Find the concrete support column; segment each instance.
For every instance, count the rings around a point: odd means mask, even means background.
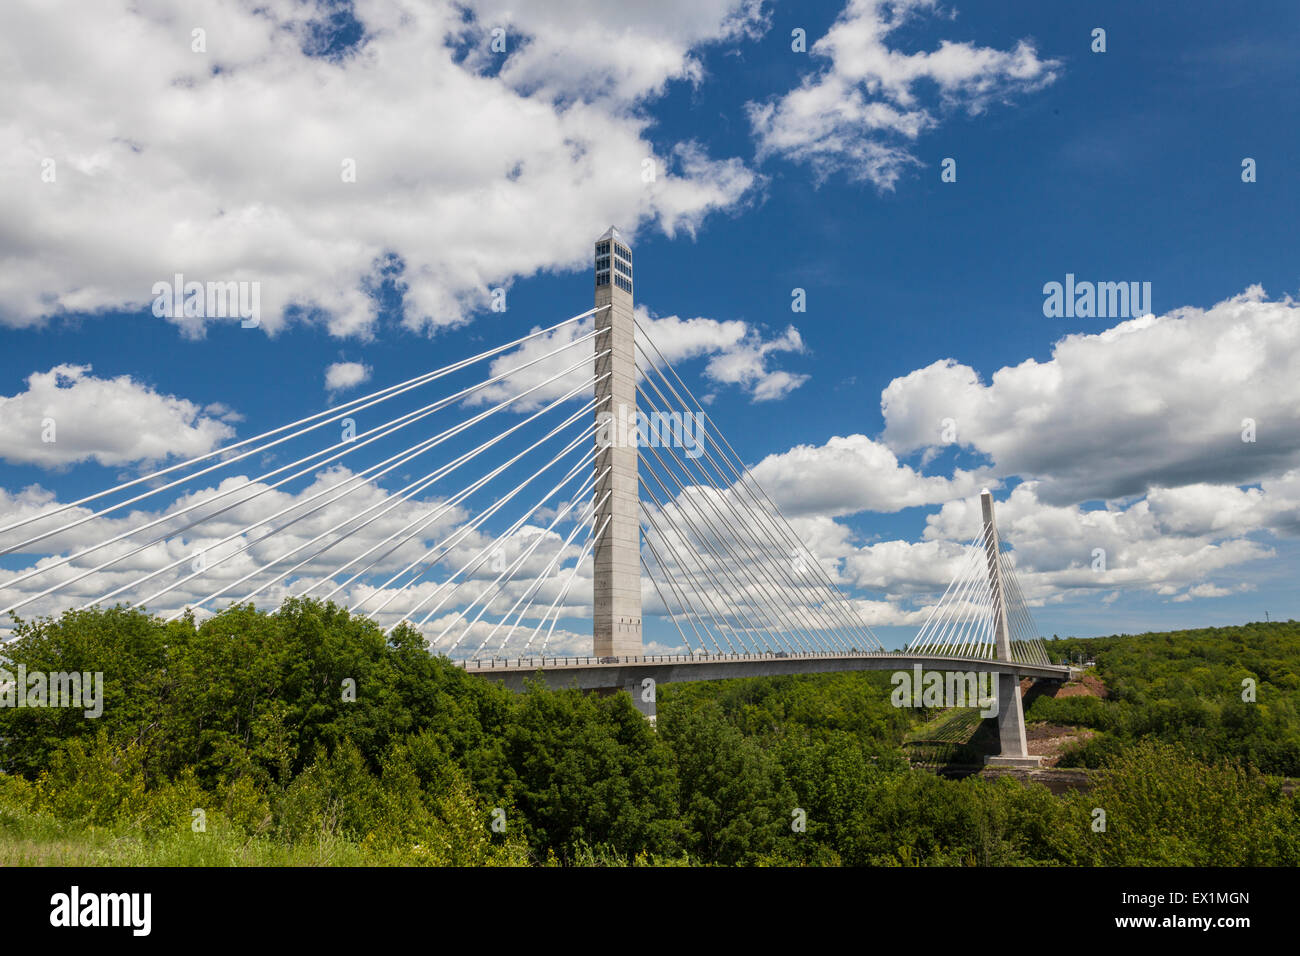
[[[655,679],[648,677],[626,679],[624,688],[632,698],[635,707],[654,725],[656,721],[657,711],[657,687]]]
[[[1007,673],[998,673],[998,725],[1000,745],[1000,757],[1033,760],[1035,766],[1040,758],[1028,756],[1026,734],[1019,678],[1015,674]]]
[[[596,408],[597,423],[595,469],[597,475],[610,471],[595,482],[595,500],[604,500],[594,515],[595,529],[604,529],[594,549],[593,612],[593,644],[596,657],[641,655],[642,633],[636,428],[635,322],[633,312],[632,253],[620,233],[612,227],[595,244],[595,305],[602,308],[595,318],[596,329],[608,330],[594,340],[597,354],[611,349],[611,354],[596,359],[595,374],[607,376],[597,383],[594,397],[606,400]]]

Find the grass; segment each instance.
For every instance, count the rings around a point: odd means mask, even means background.
[[[290,844],[262,837],[251,837],[226,827],[199,833],[182,830],[151,835],[69,826],[49,816],[10,806],[0,806],[0,866],[34,866],[231,867],[235,866],[288,867],[411,865],[410,854],[400,861],[377,849],[323,833],[314,840]]]

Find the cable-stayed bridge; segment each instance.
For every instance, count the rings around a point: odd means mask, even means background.
[[[1003,762],[1027,761],[1019,679],[1060,680],[1069,670],[1049,662],[997,533],[991,494],[983,493],[983,525],[964,552],[964,565],[905,652],[888,652],[761,486],[633,312],[632,251],[613,228],[595,243],[595,307],[472,356],[65,504],[20,499],[18,512],[0,518],[0,617],[37,615],[118,605],[201,622],[232,603],[277,607],[289,599],[331,600],[385,629],[414,628],[433,652],[450,655],[470,671],[518,688],[537,673],[554,686],[628,690],[639,708],[653,718],[658,683],[767,674],[906,669],[995,674]],[[644,643],[643,604],[665,629],[659,648]]]

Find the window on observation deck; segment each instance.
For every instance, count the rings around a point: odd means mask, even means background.
[[[620,243],[611,239],[604,239],[595,243],[595,260],[596,286],[606,286],[612,283],[630,294],[632,290],[632,259],[630,250]]]

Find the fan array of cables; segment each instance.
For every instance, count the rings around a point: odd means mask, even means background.
[[[479,354],[65,504],[36,504],[0,529],[0,560],[36,556],[35,564],[0,571],[0,618],[120,605],[175,618],[211,616],[224,604],[278,606],[291,597],[331,601],[392,631],[405,623],[424,635],[432,651],[469,658],[587,653],[590,629],[558,630],[558,622],[590,614],[593,551],[606,529],[598,489],[609,486],[597,453],[602,423],[633,434],[637,449],[643,602],[647,613],[664,617],[692,655],[827,655],[884,653],[881,644],[639,323],[636,327],[637,407],[633,421],[616,422],[600,370],[611,349],[593,309]],[[986,554],[997,554],[1014,661],[1047,664],[1010,561],[993,545],[988,530],[967,549],[962,569],[908,649],[937,656],[994,657],[1003,596],[990,586]]]
[[[694,652],[712,655],[883,653],[882,645],[806,546],[638,322],[637,326],[638,444],[643,571],[652,583],[662,613],[671,620],[683,642]]]
[[[1011,660],[1017,663],[1049,665],[1050,660],[1033,623],[1011,561],[997,545],[991,526],[986,524],[981,533],[964,550],[960,569],[908,648],[913,653],[945,657],[999,659],[997,636],[999,621],[1005,607]],[[1000,590],[991,583],[990,555],[997,563]]]
[[[497,652],[513,637],[530,653],[544,653],[602,528],[594,528],[595,440],[598,377],[593,360],[608,354],[592,310],[469,358],[66,504],[42,507],[0,528],[0,556],[42,555],[30,568],[0,572],[0,615],[58,612],[119,604],[175,618],[213,614],[219,603],[279,605],[289,597],[331,600],[380,623],[388,633],[405,621],[425,634],[433,650],[461,656]]]

